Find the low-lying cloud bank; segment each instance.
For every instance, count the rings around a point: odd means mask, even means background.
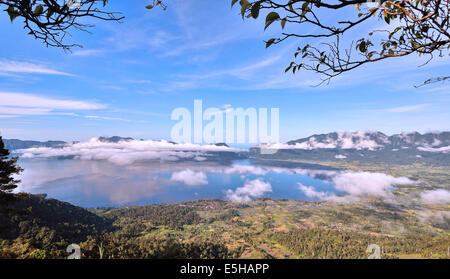
[[[417,149],[421,151],[430,152],[435,152],[450,153],[450,146],[446,146],[437,148],[429,147],[418,147]]]
[[[61,148],[52,148],[44,147],[24,149],[17,150],[18,153],[22,153],[22,158],[39,158],[62,157],[72,157],[83,160],[106,160],[113,163],[123,165],[133,164],[138,161],[152,160],[169,161],[176,161],[182,159],[190,159],[198,161],[202,161],[206,159],[209,152],[236,152],[241,150],[225,146],[189,144],[178,144],[166,141],[142,140],[125,140],[117,142],[107,142],[99,140],[99,138],[93,138],[86,142],[74,143],[68,144]]]
[[[33,148],[21,150],[22,157],[29,158],[70,157],[82,160],[90,160],[89,164],[78,162],[80,170],[75,170],[70,162],[76,165],[76,160],[63,160],[67,167],[51,171],[59,175],[61,171],[67,170],[67,174],[51,178],[55,180],[77,175],[81,176],[93,174],[97,177],[113,177],[117,179],[121,173],[130,174],[120,178],[121,183],[126,184],[126,180],[141,175],[152,181],[162,181],[163,187],[182,183],[188,186],[209,185],[208,174],[240,175],[245,182],[242,187],[225,190],[225,197],[231,201],[244,202],[259,198],[272,191],[272,185],[264,180],[270,175],[282,173],[307,176],[325,181],[327,191],[319,190],[311,185],[297,184],[299,190],[312,200],[330,200],[340,202],[350,201],[365,196],[372,196],[384,198],[393,198],[391,189],[397,185],[408,185],[416,183],[405,177],[395,177],[381,173],[345,171],[326,169],[311,169],[279,167],[263,165],[251,165],[235,164],[230,166],[204,163],[201,164],[180,160],[184,158],[196,160],[201,160],[216,151],[238,151],[225,146],[185,144],[176,144],[165,141],[150,141],[130,140],[115,142],[105,142],[95,138],[87,142],[70,144],[61,148]],[[437,190],[424,193],[420,200],[432,203],[435,201],[448,202],[450,194],[444,190]],[[22,181],[35,185],[40,184],[35,181],[43,183],[49,179],[48,174],[41,177],[35,175]],[[167,179],[158,178],[160,173],[172,173]],[[121,168],[123,172],[116,172],[116,168]],[[149,160],[148,164],[141,161]],[[179,160],[176,164],[170,162]],[[94,170],[84,165],[90,165]],[[152,189],[158,188],[152,184]],[[54,165],[59,166],[61,162]],[[165,163],[160,161],[170,161]],[[109,162],[114,164],[105,164]]]
[[[381,173],[360,172],[343,171],[345,172],[337,172],[330,175],[330,181],[335,189],[345,194],[345,196],[338,196],[335,194],[330,192],[316,191],[314,187],[308,186],[298,183],[299,190],[303,192],[307,198],[323,201],[322,200],[344,201],[361,197],[368,196],[384,198],[388,198],[392,197],[391,189],[396,185],[410,185],[415,183],[415,182],[405,177],[395,177]]]
[[[430,204],[443,204],[450,203],[450,191],[443,189],[438,189],[436,190],[427,191],[423,193],[422,193],[420,197],[420,201]]]
[[[201,171],[189,168],[172,174],[171,181],[181,182],[190,186],[208,184],[206,173],[218,173],[232,175],[253,175],[261,177],[246,182],[244,186],[238,188],[234,191],[230,189],[226,191],[226,199],[238,202],[246,202],[261,197],[266,193],[272,192],[271,184],[263,181],[264,176],[269,173],[278,173],[299,174],[326,181],[335,190],[330,192],[322,191],[317,191],[315,187],[303,184],[299,182],[297,184],[300,191],[304,193],[306,197],[312,200],[321,201],[328,200],[338,202],[347,202],[369,196],[387,199],[393,198],[391,190],[397,185],[411,185],[417,183],[406,177],[394,177],[383,173],[325,170],[318,170],[294,168],[271,167],[265,166],[237,165],[225,166],[203,167]],[[449,192],[433,192],[424,197],[431,202],[433,196],[438,195],[442,198]]]
[[[399,134],[388,136],[380,132],[374,131],[358,131],[356,132],[336,132],[325,134],[315,135],[308,137],[284,143],[262,144],[255,147],[267,149],[283,149],[287,150],[291,149],[306,150],[326,149],[359,150],[367,150],[374,151],[389,148],[393,151],[397,151],[410,148],[425,152],[433,152],[450,153],[450,136],[449,132],[437,132],[422,134],[416,132]],[[337,155],[336,159],[343,159],[342,155]]]
[[[262,197],[266,193],[272,192],[271,184],[260,179],[251,180],[246,182],[244,186],[238,188],[234,191],[230,189],[226,191],[226,197],[230,200],[236,202],[247,202],[253,199]]]
[[[373,138],[376,132],[366,131],[359,131],[355,132],[336,132],[336,137],[332,137],[331,135],[328,135],[324,138],[318,139],[313,136],[308,138],[301,142],[298,142],[294,144],[283,144],[279,143],[267,145],[261,145],[260,147],[275,149],[301,149],[305,150],[322,149],[353,149],[360,150],[364,149],[373,150],[384,147],[382,145],[376,142]]]
[[[332,182],[334,183],[336,189],[354,196],[367,195],[383,197],[389,197],[391,194],[390,190],[396,185],[410,185],[415,183],[415,182],[405,177],[394,177],[383,173],[361,172],[355,172],[345,171],[332,178]]]

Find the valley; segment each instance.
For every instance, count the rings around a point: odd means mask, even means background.
[[[408,153],[396,153],[397,161],[382,155],[390,152],[381,150],[334,148],[323,148],[306,150],[282,149],[271,155],[257,153],[257,146],[249,151],[232,151],[222,143],[204,150],[196,147],[196,153],[176,143],[138,141],[128,138],[114,137],[56,147],[38,146],[18,152],[40,157],[50,151],[58,157],[54,165],[80,171],[76,158],[80,155],[77,146],[89,147],[89,154],[96,154],[96,149],[106,147],[124,152],[134,152],[134,145],[162,146],[156,164],[143,161],[112,161],[103,153],[103,160],[109,160],[108,166],[101,160],[82,159],[84,168],[91,169],[103,168],[102,175],[114,178],[118,166],[124,171],[133,170],[132,177],[156,167],[169,179],[185,185],[175,189],[164,180],[171,194],[186,191],[211,191],[212,183],[223,183],[236,174],[230,188],[240,179],[247,184],[233,190],[219,187],[216,196],[189,198],[185,201],[152,202],[141,205],[133,204],[132,195],[143,195],[150,185],[137,188],[126,179],[122,182],[126,187],[111,184],[105,197],[110,199],[119,195],[129,198],[127,204],[116,206],[96,206],[80,207],[43,195],[20,193],[1,196],[0,217],[0,258],[67,258],[66,247],[72,243],[80,246],[82,258],[285,258],[366,258],[371,254],[365,250],[372,244],[380,246],[382,258],[450,258],[448,251],[450,244],[450,204],[447,199],[450,188],[450,169],[446,161],[449,155],[445,152],[429,152],[425,161],[410,162],[408,158],[421,151],[416,148],[420,144],[410,144]],[[334,156],[351,153],[360,154],[377,154],[377,160],[363,160],[371,156],[359,156],[359,160]],[[168,163],[161,160],[173,149],[177,151],[169,156],[177,156],[179,161]],[[49,189],[54,189],[57,185],[68,186],[63,177],[57,177]],[[443,144],[448,144],[448,132],[437,135]],[[360,145],[367,139],[352,137],[352,145]],[[272,192],[285,193],[286,198],[271,197]],[[301,200],[292,198],[293,194],[302,192]],[[70,158],[60,158],[60,154],[69,154]],[[437,142],[435,138],[425,137],[430,142]],[[78,175],[93,175],[82,171]],[[324,141],[330,143],[329,137],[324,136]],[[419,137],[422,147],[426,143]],[[433,160],[441,161],[433,165]]]

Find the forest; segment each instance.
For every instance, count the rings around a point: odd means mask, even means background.
[[[0,258],[42,259],[51,258],[67,258],[69,254],[66,250],[67,246],[73,243],[80,246],[82,258],[101,259],[110,259],[203,258],[207,259],[228,258],[367,258],[367,245],[373,242],[382,247],[384,258],[414,257],[427,258],[445,258],[449,242],[446,234],[409,234],[390,236],[383,234],[325,227],[303,227],[299,229],[279,229],[289,223],[269,210],[269,204],[279,205],[282,212],[286,211],[288,201],[257,200],[248,204],[239,204],[218,200],[201,200],[178,204],[170,204],[139,206],[126,208],[108,208],[86,209],[40,195],[1,193],[0,198]],[[303,210],[290,210],[289,220],[296,216],[310,216]],[[301,225],[301,221],[294,221],[297,226]]]

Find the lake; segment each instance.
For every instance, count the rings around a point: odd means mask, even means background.
[[[98,207],[140,205],[152,203],[173,203],[198,199],[213,198],[224,199],[239,202],[244,202],[259,198],[267,197],[277,199],[290,199],[312,201],[321,200],[323,196],[312,194],[299,187],[306,187],[319,193],[340,194],[346,193],[336,189],[331,179],[339,171],[325,168],[313,169],[297,164],[281,164],[261,162],[250,160],[240,160],[225,164],[210,162],[194,162],[190,161],[182,162],[141,162],[130,165],[118,165],[108,161],[100,160],[61,159],[51,158],[20,158],[19,163],[25,170],[21,176],[22,182],[17,190],[35,194],[46,193],[48,197],[69,202],[76,205],[86,207]]]

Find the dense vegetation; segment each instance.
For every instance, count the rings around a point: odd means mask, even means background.
[[[177,205],[154,205],[124,209],[107,209],[97,210],[98,214],[70,204],[41,196],[20,193],[16,195],[10,194],[0,194],[0,258],[63,258],[67,257],[66,247],[71,243],[80,244],[83,258],[225,258],[230,256],[227,248],[219,243],[203,242],[180,242],[169,234],[153,238],[141,237],[147,230],[146,222],[153,228],[161,226],[171,229],[183,229],[183,225],[194,224],[200,221],[199,215],[191,209]]]
[[[433,258],[445,257],[449,243],[448,234],[436,233],[389,235],[367,231],[359,231],[321,226],[303,226],[303,217],[313,221],[317,214],[314,209],[318,204],[282,200],[278,201],[260,200],[247,204],[239,204],[216,200],[203,200],[171,205],[154,205],[126,208],[105,208],[89,210],[74,206],[68,203],[29,194],[4,194],[0,194],[0,258],[66,258],[69,254],[66,250],[68,245],[74,243],[80,245],[82,258],[252,258],[367,258],[367,246],[373,242],[383,248],[383,258],[410,257],[422,257]],[[386,222],[390,220],[401,220],[405,218],[392,218],[388,215],[374,215]],[[352,217],[348,219],[352,211],[345,208],[348,227],[352,227]],[[339,214],[333,217],[339,223],[342,219]],[[341,210],[325,206],[325,210]],[[320,215],[325,217],[328,213],[321,210]],[[298,228],[286,229],[292,225]]]
[[[105,232],[112,230],[112,221],[101,217],[82,208],[74,206],[68,203],[62,202],[52,199],[46,199],[43,197],[26,194],[19,194],[15,195],[7,194],[0,194],[0,248],[0,257],[5,258],[14,257],[29,257],[33,258],[50,257],[64,257],[68,254],[64,251],[68,245],[72,243],[79,243],[87,240],[89,236],[98,236]]]
[[[19,174],[23,170],[17,164],[18,157],[14,157],[10,158],[10,152],[6,149],[3,141],[0,135],[0,192],[10,192],[14,190],[17,186],[20,181],[13,176]]]
[[[289,232],[274,233],[273,239],[301,258],[367,258],[366,248],[371,244],[376,244],[380,246],[382,250],[384,258],[396,258],[395,254],[420,254],[426,257],[432,257],[435,251],[445,251],[448,247],[448,239],[444,238],[435,239],[422,236],[413,236],[409,235],[401,238],[386,237],[376,236],[353,232],[333,230],[317,229],[309,229],[307,230],[293,230]]]
[[[146,222],[150,222],[155,226],[166,226],[170,229],[182,229],[184,224],[185,225],[195,224],[200,222],[200,216],[190,208],[178,205],[147,205],[149,206],[114,209],[109,210],[103,215],[112,219],[119,219],[129,221],[133,224],[139,224],[141,225]]]
[[[79,245],[82,258],[252,258],[366,258],[368,244],[376,244],[382,247],[383,258],[408,257],[419,257],[436,258],[449,257],[448,220],[445,207],[428,208],[426,212],[417,207],[400,206],[374,200],[349,205],[343,204],[310,203],[298,201],[261,199],[250,203],[233,203],[220,200],[200,200],[177,204],[153,205],[125,208],[102,208],[89,210],[53,199],[47,199],[45,195],[11,194],[18,182],[13,175],[21,171],[16,158],[11,158],[0,137],[0,258],[64,258],[68,256],[67,247],[71,244]],[[429,215],[433,210],[437,215]]]

